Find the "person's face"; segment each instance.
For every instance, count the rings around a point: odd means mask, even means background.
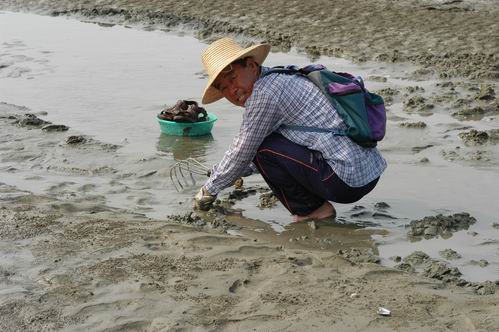
[[[243,106],[251,94],[253,89],[253,86],[259,75],[259,67],[255,61],[251,58],[247,58],[246,61],[246,66],[236,63],[231,64],[224,69],[212,85],[219,90],[226,99],[236,106]]]

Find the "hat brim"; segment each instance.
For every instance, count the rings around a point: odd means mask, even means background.
[[[231,57],[226,60],[226,65],[217,70],[210,78],[204,91],[202,99],[202,104],[207,104],[212,103],[224,97],[223,96],[220,91],[212,86],[213,83],[219,75],[222,70],[231,63],[241,58],[248,57],[253,57],[258,64],[261,65],[269,54],[271,48],[269,44],[259,44],[247,48],[243,50],[239,53]]]

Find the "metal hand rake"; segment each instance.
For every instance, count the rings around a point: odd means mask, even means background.
[[[191,186],[190,182],[195,186],[196,182],[194,175],[198,175],[209,176],[210,170],[209,168],[197,160],[193,158],[189,158],[176,162],[170,169],[170,177],[175,189],[179,192],[185,188],[183,187]]]

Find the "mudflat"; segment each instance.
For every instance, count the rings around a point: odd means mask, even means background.
[[[292,47],[302,48],[313,57],[321,55],[344,57],[358,61],[375,60],[386,62],[410,61],[423,67],[429,67],[437,71],[441,77],[463,76],[471,78],[499,79],[498,59],[499,49],[499,24],[497,20],[499,6],[496,1],[442,1],[408,0],[396,1],[384,0],[378,1],[360,0],[353,4],[348,0],[330,1],[326,0],[294,1],[277,0],[272,2],[235,0],[229,2],[221,0],[193,1],[158,0],[154,1],[126,0],[112,0],[76,2],[61,0],[34,1],[6,0],[0,5],[2,9],[24,10],[52,15],[76,15],[86,17],[105,17],[122,23],[131,22],[169,27],[187,25],[197,30],[199,38],[210,38],[230,34],[239,34],[268,41],[276,49],[286,50]]]
[[[138,211],[109,207],[105,195],[93,192],[101,183],[81,185],[74,191],[73,175],[95,176],[110,184],[112,193],[121,192],[147,200],[148,178],[168,176],[166,172],[150,173],[135,165],[127,168],[118,146],[80,135],[69,137],[63,125],[53,125],[40,119],[45,115],[18,105],[0,103],[0,145],[2,162],[8,164],[2,172],[14,176],[21,167],[47,173],[48,194],[37,194],[0,182],[0,326],[3,331],[75,330],[126,331],[498,331],[497,306],[499,302],[495,279],[475,284],[459,278],[458,271],[436,261],[425,267],[424,273],[415,273],[413,268],[430,260],[423,252],[407,256],[397,269],[380,266],[371,236],[381,231],[363,230],[328,232],[328,224],[305,223],[293,225],[287,235],[277,234],[265,223],[239,217],[230,207],[233,202],[247,197],[249,191],[265,190],[257,187],[229,194],[209,213],[192,213],[187,205],[183,215],[171,215],[160,220],[148,218]],[[4,0],[0,9],[77,17],[81,19],[127,24],[132,23],[148,28],[176,29],[183,25],[195,30],[198,37],[206,41],[232,33],[243,39],[268,40],[276,50],[302,49],[312,58],[322,55],[340,56],[362,63],[371,59],[381,63],[410,63],[418,68],[404,75],[424,81],[428,77],[441,79],[431,102],[418,95],[419,87],[405,87],[406,96],[391,88],[380,91],[387,102],[401,106],[400,114],[431,114],[435,107],[450,110],[454,119],[477,117],[480,124],[497,115],[497,92],[499,40],[498,6],[492,1],[357,1],[261,1],[92,1],[79,2],[52,0],[40,1]],[[458,126],[439,131],[432,127],[430,138],[445,148],[440,158],[485,167],[497,165],[496,145],[483,153],[474,149],[497,139],[497,131],[475,131]],[[411,237],[435,237],[466,229],[477,221],[466,213],[432,217],[410,224]],[[390,127],[399,134],[425,129],[427,123],[401,120],[390,114]],[[386,152],[400,153],[398,141],[387,141]],[[63,174],[68,179],[52,184],[49,172]],[[263,193],[260,203],[273,208],[272,195]],[[432,143],[412,148],[411,154],[432,149]],[[381,216],[390,206],[379,204],[375,213]],[[124,185],[125,180],[134,179],[135,188]],[[421,159],[415,167],[424,167],[430,161]],[[381,315],[380,307],[391,311],[390,315]],[[465,98],[455,91],[468,91]],[[357,214],[370,212],[358,207]],[[459,150],[451,145],[461,141]],[[457,255],[448,250],[448,258]]]

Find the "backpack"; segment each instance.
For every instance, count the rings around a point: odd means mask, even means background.
[[[283,125],[282,127],[301,131],[324,132],[331,132],[335,135],[340,136],[347,136],[361,146],[371,148],[376,146],[378,141],[382,140],[385,134],[386,126],[386,113],[383,98],[376,94],[368,92],[365,88],[361,77],[355,77],[348,73],[339,73],[328,70],[325,66],[313,64],[302,68],[291,66],[284,67],[280,66],[271,68],[264,76],[274,73],[280,73],[294,75],[301,75],[308,78],[317,86],[328,99],[337,111],[348,129],[342,130],[331,128],[323,128],[293,125]]]

